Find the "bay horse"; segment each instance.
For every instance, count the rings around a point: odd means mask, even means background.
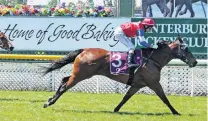
[[[161,69],[170,61],[175,58],[180,59],[191,67],[196,67],[197,62],[193,55],[189,50],[187,44],[179,37],[178,39],[172,42],[162,40],[157,43],[158,47],[157,49],[149,48],[142,48],[143,61],[142,65],[138,68],[137,68],[135,72],[135,76],[131,84],[129,89],[122,100],[114,110],[114,112],[118,112],[123,105],[140,89],[147,86],[155,92],[159,97],[169,108],[173,114],[180,115],[172,106],[166,96],[164,92],[160,83],[159,84],[160,79]],[[63,93],[74,86],[78,83],[85,79],[90,78],[95,75],[102,75],[107,77],[115,81],[125,84],[127,84],[129,77],[130,76],[122,74],[118,75],[114,75],[110,73],[110,51],[98,48],[87,48],[85,49],[81,49],[71,52],[66,56],[55,62],[49,67],[44,71],[44,75],[50,72],[60,68],[72,62],[74,62],[73,66],[73,70],[71,75],[63,78],[61,83],[58,89],[53,97],[48,99],[48,101],[42,107],[45,108],[55,103]]]
[[[1,48],[8,51],[13,51],[14,47],[11,43],[3,32],[0,32],[0,48]]]

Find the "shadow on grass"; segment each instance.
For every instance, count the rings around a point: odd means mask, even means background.
[[[29,102],[34,103],[45,102],[45,100],[29,100]]]
[[[0,98],[0,101],[19,101],[21,99],[15,98]]]
[[[102,113],[117,115],[139,115],[154,116],[164,116],[173,115],[173,114],[168,112],[160,113],[150,113],[146,112],[148,113],[142,112],[116,112],[116,113],[112,111],[97,111],[83,110],[74,110],[60,109],[52,109],[56,112],[69,112],[84,113],[99,113],[97,114]],[[186,115],[191,116],[198,116],[194,114],[182,114],[182,116]],[[177,116],[179,115],[174,115]]]
[[[12,98],[0,98],[0,103],[2,101],[6,101],[10,102],[11,100],[11,102],[18,101],[28,101],[32,103],[45,102],[45,100],[28,100],[24,99]]]

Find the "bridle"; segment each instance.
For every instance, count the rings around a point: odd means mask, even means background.
[[[176,55],[171,48],[169,48],[171,51],[171,53],[166,52],[166,51],[156,49],[159,51],[161,51],[161,52],[170,56],[174,56],[172,57],[175,58],[175,56],[179,56],[180,58],[181,54],[181,49],[185,50],[188,46],[187,44],[183,43],[176,43],[178,44],[177,48],[178,48]],[[155,49],[153,49],[150,53],[150,54],[147,52],[148,57],[146,58],[147,57],[143,57],[143,61],[144,60],[143,66],[149,61],[150,61],[155,64],[155,65],[161,69],[162,69],[162,67],[158,62],[154,61],[151,57],[154,52]],[[168,45],[172,43],[174,42],[169,42]],[[182,44],[183,48],[180,47]]]
[[[187,45],[184,41],[183,43],[176,43],[177,47],[176,50],[173,46],[173,48],[169,47],[171,48],[173,53],[171,53],[175,56],[173,57],[183,58],[184,57],[184,53],[181,52],[181,50],[182,50],[186,51],[186,50],[188,46],[188,43]],[[176,53],[173,52],[174,48],[176,51]],[[187,51],[187,52],[188,52],[189,51]]]

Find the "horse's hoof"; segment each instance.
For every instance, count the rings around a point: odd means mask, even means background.
[[[43,108],[47,108],[49,105],[50,104],[46,103],[43,105]]]
[[[180,12],[179,11],[179,15],[184,15],[184,13]]]
[[[115,108],[114,111],[114,112],[118,112],[120,110]]]
[[[177,112],[176,112],[172,114],[179,116],[181,115],[181,114]]]

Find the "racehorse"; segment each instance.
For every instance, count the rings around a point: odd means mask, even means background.
[[[189,50],[187,45],[179,36],[178,39],[172,42],[162,40],[157,43],[158,47],[157,49],[149,48],[142,49],[143,61],[142,65],[136,69],[134,78],[132,82],[128,91],[122,100],[114,110],[114,112],[118,112],[121,107],[140,89],[147,86],[155,92],[159,97],[169,108],[173,114],[180,115],[172,106],[166,96],[164,92],[160,83],[159,84],[160,79],[161,69],[170,61],[175,58],[180,59],[191,67],[196,67],[197,61]],[[44,75],[50,72],[60,68],[72,62],[74,62],[72,74],[69,76],[63,78],[61,83],[58,89],[53,97],[48,99],[48,101],[42,106],[45,108],[55,103],[63,93],[74,86],[78,83],[85,79],[90,78],[95,75],[102,75],[107,77],[115,81],[125,84],[127,84],[129,77],[128,75],[114,75],[110,73],[110,52],[106,50],[97,48],[87,48],[85,49],[81,49],[73,51],[63,58],[55,62],[49,67],[45,70]]]
[[[1,48],[8,51],[13,51],[14,47],[13,46],[10,42],[6,36],[3,32],[0,32],[0,48]]]

